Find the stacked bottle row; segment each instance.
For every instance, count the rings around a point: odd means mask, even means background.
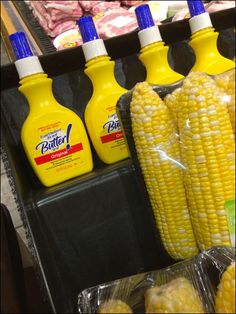
[[[88,137],[82,121],[74,112],[59,104],[55,99],[52,92],[52,81],[44,72],[40,64],[38,57],[33,55],[24,33],[19,32],[9,36],[16,58],[15,64],[20,78],[20,86],[19,90],[26,97],[30,107],[30,112],[22,128],[21,136],[24,149],[31,165],[42,184],[46,186],[51,186],[93,170],[92,156]],[[85,73],[90,79],[93,85],[93,94],[86,107],[85,114],[85,123],[92,143],[100,159],[107,164],[111,164],[129,157],[129,154],[125,139],[116,111],[116,104],[121,95],[128,91],[119,85],[114,76],[114,70],[115,62],[109,59],[103,40],[99,38],[91,16],[80,18],[78,24],[84,43],[82,47],[86,61]],[[159,29],[154,23],[149,7],[146,3],[135,10],[140,30],[138,34],[141,46],[140,59],[146,67],[147,73],[146,81],[151,84],[163,85],[175,83],[184,77],[172,69],[168,62],[168,48],[163,42]],[[189,22],[192,33],[190,44],[196,54],[196,62],[191,71],[201,71],[210,74],[217,74],[235,67],[234,62],[221,56],[217,49],[217,41],[218,33],[214,32],[209,14],[205,12],[204,7],[201,1],[188,1],[190,12],[192,17]]]

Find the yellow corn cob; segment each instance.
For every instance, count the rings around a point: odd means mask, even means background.
[[[178,112],[178,123],[181,146],[181,160],[186,167],[185,176],[185,183],[189,206],[190,214],[196,238],[200,249],[204,250],[216,245],[230,245],[230,239],[226,214],[224,206],[226,200],[231,200],[235,199],[235,145],[233,132],[228,113],[226,104],[222,99],[222,93],[217,87],[215,81],[204,73],[192,73],[184,80],[182,89],[178,97],[181,105]]]
[[[148,289],[145,295],[145,305],[146,313],[205,313],[203,305],[197,292],[189,280],[183,277],[178,278],[173,280],[166,284]]]
[[[181,104],[180,104],[178,100],[178,96],[181,92],[181,88],[177,88],[177,89],[173,91],[173,92],[169,94],[165,97],[164,101],[166,105],[170,111],[176,127],[178,127],[177,119],[178,109]]]
[[[227,72],[222,74],[215,77],[215,80],[217,84],[226,95],[224,96],[224,100],[226,101],[231,122],[234,132],[235,134],[235,68],[234,70],[227,71]]]
[[[216,296],[216,313],[235,313],[235,262],[229,266],[223,274],[219,285],[218,288]]]
[[[140,164],[158,228],[164,245],[168,253],[175,259],[179,259],[188,258],[197,254],[198,251],[194,237],[188,209],[183,181],[182,166],[180,163],[180,157],[179,144],[175,128],[168,109],[160,98],[145,81],[136,85],[134,90],[130,107],[132,123],[132,129],[137,153]]]
[[[102,314],[103,313],[107,313],[105,314],[112,313],[117,313],[121,314],[123,313],[132,314],[133,312],[129,306],[124,302],[120,300],[110,300],[105,302],[99,307],[98,312],[98,313]]]

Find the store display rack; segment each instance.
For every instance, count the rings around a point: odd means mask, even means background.
[[[53,312],[64,313],[76,312],[78,293],[84,289],[103,282],[154,269],[159,269],[174,263],[165,251],[156,228],[146,191],[134,165],[130,159],[109,166],[101,163],[93,150],[94,171],[86,175],[73,179],[50,188],[42,187],[29,165],[20,140],[20,130],[28,112],[27,100],[18,92],[18,77],[14,64],[1,66],[1,88],[2,96],[1,117],[2,151],[8,170],[8,175],[27,231],[29,244],[37,266],[39,279]],[[83,72],[85,63],[81,47],[77,47],[58,52],[53,52],[39,57],[45,71],[54,81],[53,88],[55,96],[59,102],[73,110],[83,118],[85,107],[92,93],[92,85]],[[109,54],[116,62],[115,74],[119,82],[128,89],[132,88],[137,82],[145,79],[145,71],[137,56],[140,48],[136,31],[126,35],[106,40],[105,43]],[[182,74],[186,74],[194,61],[193,53],[185,41],[191,36],[187,20],[176,22],[160,26],[164,41],[171,47],[170,61]],[[210,14],[216,31],[220,31],[219,48],[225,56],[234,57],[235,50],[234,33],[234,8]]]

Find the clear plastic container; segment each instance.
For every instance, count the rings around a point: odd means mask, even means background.
[[[216,247],[206,251],[193,258],[176,264],[161,270],[140,274],[96,286],[85,290],[80,293],[78,297],[78,313],[97,313],[101,305],[110,300],[120,300],[128,305],[132,309],[133,313],[145,313],[145,295],[150,288],[163,285],[175,279],[182,277],[188,279],[194,290],[200,299],[203,307],[204,313],[215,313],[215,297],[222,273],[224,272],[231,263],[235,261],[234,253],[232,249],[224,247]],[[189,311],[185,313],[191,313],[192,309],[190,304]],[[182,310],[180,313],[184,313]]]

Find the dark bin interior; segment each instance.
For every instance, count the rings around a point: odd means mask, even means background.
[[[77,296],[81,290],[101,283],[137,273],[165,267],[174,262],[165,251],[161,243],[159,235],[156,229],[149,202],[140,175],[130,159],[108,166],[101,163],[93,150],[94,172],[68,181],[51,188],[43,187],[34,174],[25,156],[20,139],[20,130],[28,112],[27,100],[17,91],[18,79],[14,64],[1,67],[2,87],[1,125],[3,154],[5,158],[12,187],[15,192],[23,221],[28,232],[29,243],[38,266],[38,273],[45,295],[49,299],[53,312],[64,313],[76,312]],[[55,96],[60,103],[75,111],[82,119],[85,107],[92,93],[91,81],[83,74],[84,62],[81,47],[78,47],[40,57],[45,72],[54,79],[53,90]],[[137,31],[133,33],[106,41],[109,55],[116,61],[115,75],[120,84],[128,89],[133,88],[136,83],[145,79],[145,70],[138,58],[139,45],[137,39]],[[194,55],[186,40],[191,35],[186,20],[174,23],[167,23],[161,27],[163,38],[170,47],[169,59],[172,66],[183,74],[187,74],[194,62]],[[226,57],[233,58],[235,54],[234,29],[234,10],[230,9],[212,14],[213,25],[220,32],[219,49]]]

